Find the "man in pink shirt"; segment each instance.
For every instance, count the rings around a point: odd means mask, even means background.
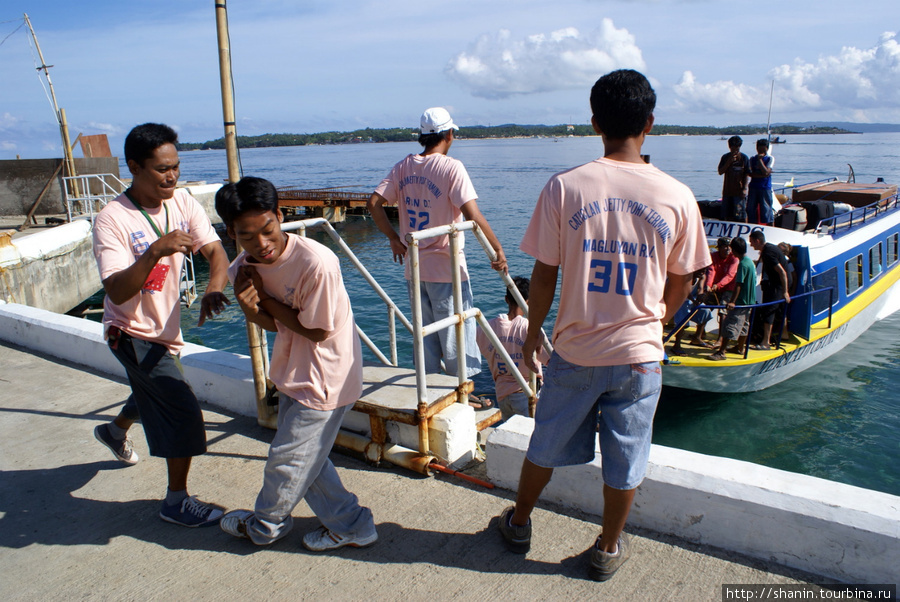
[[[515,505],[503,511],[497,524],[509,550],[525,554],[531,547],[531,512],[555,467],[586,463],[595,460],[598,431],[602,461],[604,510],[602,532],[590,550],[589,577],[601,581],[609,579],[628,557],[629,540],[623,531],[636,489],[644,477],[649,456],[653,418],[661,387],[662,329],[688,296],[692,273],[709,265],[710,258],[697,202],[688,188],[641,159],[641,147],[652,126],[656,96],[645,76],[631,70],[617,70],[600,78],[591,91],[592,125],[604,143],[604,157],[553,176],[542,191],[520,248],[535,258],[529,306],[529,327],[523,350],[525,365],[536,370],[535,356],[541,341],[541,326],[553,302],[558,274],[562,271],[560,302],[553,334],[554,351],[546,368],[541,398],[536,410],[534,430],[523,466]]]
[[[407,251],[405,238],[408,233],[467,220],[476,221],[498,256],[491,266],[498,271],[505,271],[507,263],[502,247],[478,207],[476,193],[463,164],[447,155],[458,129],[445,109],[438,107],[429,109],[421,117],[419,142],[424,148],[422,153],[409,155],[397,164],[375,190],[367,204],[368,209],[380,231],[388,237],[394,261],[402,264]],[[452,268],[448,235],[419,241],[419,250],[422,309],[424,326],[454,314],[452,298]],[[442,357],[448,374],[457,374],[456,330],[452,327],[424,339],[426,372],[440,373]],[[465,322],[465,375],[470,377],[480,372],[481,360],[476,348],[474,319]],[[463,249],[465,240],[461,235],[459,249],[460,275],[464,310],[474,306]],[[393,228],[383,208],[385,203],[398,205],[400,234]],[[410,286],[411,274],[408,261],[404,274]]]
[[[257,497],[254,511],[236,509],[221,518],[221,529],[235,537],[248,538],[257,545],[268,545],[285,536],[292,528],[292,510],[304,498],[323,525],[303,537],[303,546],[313,551],[372,545],[378,538],[370,509],[359,505],[357,497],[345,489],[329,455],[345,415],[362,393],[362,353],[351,307],[344,285],[337,256],[325,246],[310,239],[284,233],[279,225],[283,219],[274,185],[262,178],[246,177],[235,183],[225,185],[216,193],[216,208],[229,233],[244,249],[227,271],[246,319],[276,334],[269,375],[280,393],[278,424],[266,465],[263,486]]]
[[[177,134],[166,125],[149,123],[135,127],[125,139],[125,159],[133,178],[132,185],[98,214],[93,228],[93,249],[106,295],[103,321],[110,349],[126,370],[133,393],[114,421],[97,426],[94,434],[123,464],[132,465],[139,461],[126,432],[140,417],[151,455],[166,458],[168,471],[168,489],[159,514],[164,521],[190,527],[215,525],[223,511],[187,495],[187,479],[192,457],[206,452],[206,437],[202,413],[197,399],[183,375],[178,356],[183,345],[180,324],[180,276],[185,254],[201,252],[210,264],[210,280],[201,302],[200,325],[214,313],[219,313],[228,301],[222,292],[226,283],[227,255],[202,206],[182,189],[176,189],[179,172],[179,160],[176,148]]]
[[[494,381],[496,397],[504,421],[515,415],[529,416],[529,397],[523,390],[511,371],[513,368],[519,371],[527,383],[533,373],[524,364],[522,350],[528,327],[528,321],[523,312],[508,289],[505,298],[508,305],[508,312],[490,320],[489,324],[514,363],[513,367],[507,366],[502,357],[483,331],[478,330],[476,338],[479,349],[487,362]],[[514,283],[526,303],[529,297],[530,279],[515,276]],[[550,358],[541,345],[538,359],[540,363],[546,363]],[[540,369],[536,374],[540,380],[541,376]]]

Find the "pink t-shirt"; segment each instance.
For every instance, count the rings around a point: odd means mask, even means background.
[[[505,313],[489,321],[491,327],[526,381],[530,378],[531,372],[525,365],[523,361],[522,347],[527,334],[528,326],[528,320],[523,316],[517,316],[511,321]],[[495,391],[498,400],[523,389],[503,361],[502,357],[481,329],[478,329],[476,339],[479,349],[487,361],[495,384]],[[538,354],[538,361],[544,364],[549,360],[549,356],[542,346]],[[539,370],[538,377],[542,376]]]
[[[394,166],[388,175],[374,191],[389,202],[398,204],[400,232],[401,239],[406,243],[405,234],[425,229],[465,221],[459,207],[478,198],[465,168],[460,161],[439,153],[428,155],[411,154]],[[422,282],[452,282],[449,236],[440,236],[419,241],[420,276]],[[460,276],[463,281],[468,279],[467,268],[463,251],[465,236],[459,235]],[[410,264],[406,260],[405,275],[407,280],[411,279]]]
[[[316,410],[333,410],[356,402],[362,394],[362,353],[349,298],[345,289],[337,256],[325,246],[308,238],[288,234],[284,253],[271,265],[248,262],[249,256],[243,251],[230,265],[228,274],[232,284],[240,266],[253,265],[261,277],[266,294],[299,311],[298,320],[307,329],[322,329],[328,332],[326,340],[316,343],[295,332],[276,320],[277,331],[273,347],[269,376],[279,391]]]
[[[560,266],[562,282],[557,319],[553,333],[553,347],[566,361],[583,366],[604,366],[658,361],[663,358],[661,319],[666,311],[663,295],[667,272],[685,276],[710,264],[711,260],[698,206],[689,188],[651,165],[615,161],[603,158],[552,176],[543,189],[520,248],[546,265]]]
[[[180,278],[184,255],[177,253],[160,260],[139,294],[119,305],[113,304],[107,295],[104,301],[104,313],[103,322],[106,328],[114,326],[134,337],[164,345],[176,356],[184,345],[180,328]],[[102,280],[130,267],[159,237],[142,213],[123,193],[105,206],[96,217],[93,229],[93,251]],[[221,242],[202,206],[183,189],[179,189],[157,209],[145,209],[163,234],[179,229],[190,234],[192,238],[192,251],[196,253],[207,244]]]

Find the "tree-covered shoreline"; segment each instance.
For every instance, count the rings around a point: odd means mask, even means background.
[[[241,148],[391,142],[403,142],[417,139],[419,130],[411,128],[390,128],[380,129],[366,128],[349,132],[324,132],[312,134],[266,134],[254,136],[237,136],[237,144]],[[523,125],[507,124],[498,126],[475,126],[461,127],[456,137],[464,139],[588,136],[596,135],[590,125]],[[766,127],[749,125],[723,127],[695,126],[655,125],[651,135],[716,135],[725,136],[738,135],[749,136],[766,134]],[[771,127],[771,133],[780,136],[807,134],[846,134],[855,132],[836,127],[820,126],[805,127],[788,125],[780,125]],[[198,143],[178,143],[178,151],[194,150],[224,149],[224,138]]]

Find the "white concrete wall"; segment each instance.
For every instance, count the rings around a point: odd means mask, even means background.
[[[103,339],[103,328],[100,323],[17,304],[6,304],[0,301],[0,339],[26,348],[92,368],[101,372],[125,378],[124,369],[111,353]],[[200,400],[245,416],[257,417],[250,359],[247,355],[229,353],[187,343],[182,351],[181,360],[186,377]],[[434,454],[459,468],[474,458],[476,438],[474,411],[469,405],[455,404],[437,415],[432,421],[430,432],[430,446]],[[418,449],[418,433],[416,427],[388,422],[387,431],[392,442],[411,449]],[[359,433],[370,434],[368,415],[350,411],[344,423],[344,428]]]
[[[638,490],[628,523],[655,531],[672,534],[697,543],[731,550],[849,583],[896,583],[900,562],[900,497],[744,462],[653,445],[647,477]],[[533,428],[533,419],[515,417],[491,433],[486,448],[489,479],[507,490],[516,490],[522,463]],[[557,469],[541,498],[598,515],[603,515],[601,460],[599,448],[594,461],[586,465]]]

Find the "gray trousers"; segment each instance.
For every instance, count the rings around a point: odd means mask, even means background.
[[[357,496],[345,489],[334,466],[328,457],[337,435],[345,413],[351,409],[350,405],[330,411],[314,410],[281,393],[277,430],[271,445],[264,475],[264,483],[256,501],[254,517],[248,522],[247,531],[250,538],[256,544],[265,545],[275,542],[289,532],[294,524],[290,513],[303,498],[325,527],[343,536],[368,536],[376,530],[371,510],[359,505]]]

